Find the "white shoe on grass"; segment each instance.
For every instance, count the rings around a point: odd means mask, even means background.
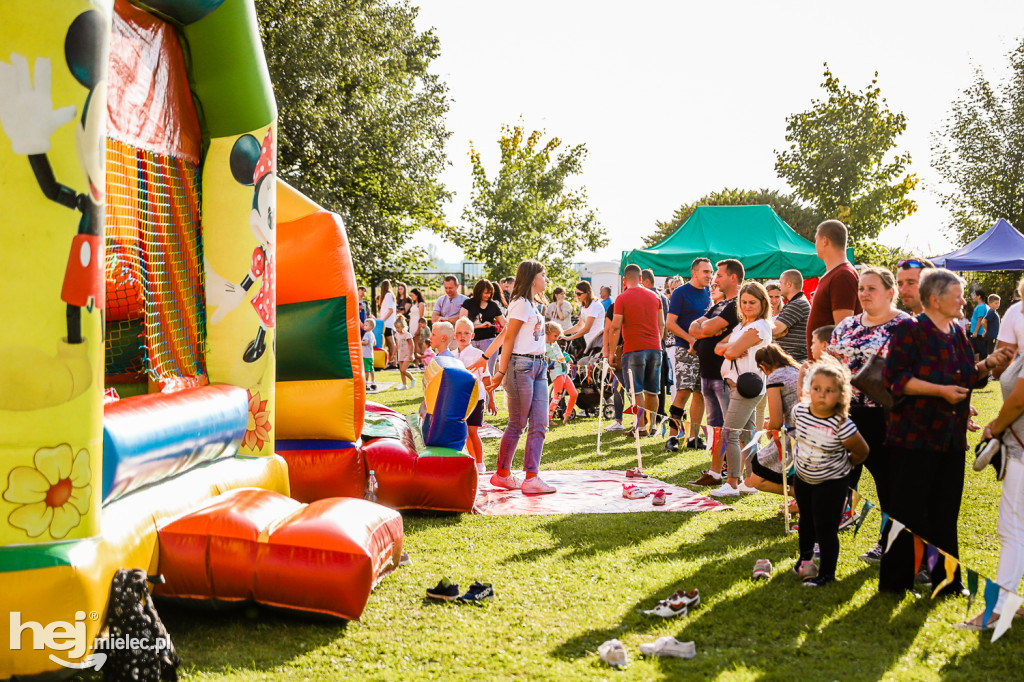
[[[746,485],[745,482],[740,482],[737,489],[738,489],[740,493],[749,494],[755,494],[760,491],[756,488]]]
[[[694,642],[681,642],[670,636],[664,636],[651,643],[641,643],[639,646],[641,653],[647,656],[663,656],[668,657],[691,658],[695,657],[696,651]]]
[[[622,423],[618,421],[614,421],[608,426],[604,430],[609,432],[620,431],[624,430]]]
[[[726,481],[722,483],[721,487],[710,492],[708,494],[713,497],[736,496],[740,495],[740,490],[738,488],[734,487]]]

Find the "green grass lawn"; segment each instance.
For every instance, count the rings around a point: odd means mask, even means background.
[[[790,571],[798,539],[784,534],[777,496],[761,494],[739,498],[732,510],[713,512],[514,517],[405,515],[405,547],[414,563],[390,575],[373,593],[360,622],[324,623],[258,608],[209,613],[158,604],[182,658],[185,679],[429,679],[462,680],[525,679],[786,679],[790,680],[953,679],[1016,679],[1024,630],[1018,625],[997,642],[950,627],[965,617],[966,599],[894,598],[876,593],[877,569],[856,559],[876,541],[880,516],[874,511],[857,537],[843,532],[838,583],[820,590],[803,589]],[[980,475],[968,470],[960,527],[961,557],[973,568],[994,577],[999,548],[996,528],[999,488],[990,469]],[[551,428],[541,469],[624,469],[636,463],[633,443],[617,433],[602,439],[603,457],[595,454],[595,419],[579,419],[568,426]],[[703,452],[664,453],[660,437],[644,444],[644,463],[650,474],[683,487],[708,464]],[[466,588],[474,579],[494,583],[498,598],[483,607],[425,603],[423,590],[445,575]],[[684,618],[666,621],[639,613],[679,587],[699,588],[704,604]],[[695,641],[698,654],[693,660],[641,658],[636,645],[664,635]],[[597,646],[615,636],[628,646],[631,662],[625,671],[611,670],[597,658]],[[418,390],[389,392],[375,397],[405,413],[416,409],[422,394]],[[993,383],[973,399],[987,422],[1001,403]],[[750,571],[759,557],[773,561],[776,573],[768,582],[751,582]],[[499,442],[484,440],[487,462],[493,467]],[[861,487],[865,496],[875,500],[870,475],[865,472]],[[378,380],[397,381],[397,373],[382,373]],[[503,412],[504,393],[498,392],[499,411]],[[506,424],[503,416],[491,420],[501,428]]]

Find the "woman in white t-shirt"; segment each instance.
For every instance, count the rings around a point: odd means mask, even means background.
[[[740,287],[739,302],[741,321],[733,330],[729,337],[716,345],[715,352],[725,358],[721,370],[722,376],[729,388],[729,403],[723,425],[727,438],[726,454],[728,467],[728,477],[721,487],[709,494],[717,497],[737,495],[741,492],[756,493],[758,489],[747,486],[741,482],[742,471],[741,436],[748,441],[755,429],[755,409],[765,393],[765,376],[755,360],[756,351],[772,343],[772,328],[770,322],[770,304],[766,288],[758,282],[749,282]],[[747,397],[741,395],[737,387],[738,377],[746,373],[753,373],[762,379],[760,391],[755,395]]]
[[[524,494],[531,495],[554,493],[555,489],[539,478],[538,474],[545,437],[548,427],[548,388],[546,372],[544,319],[535,306],[535,301],[545,290],[548,282],[543,264],[533,260],[526,260],[519,265],[508,311],[506,327],[483,356],[489,358],[492,350],[500,345],[501,353],[492,383],[504,383],[509,413],[508,423],[500,444],[496,473],[490,479],[492,485],[507,489],[521,489]],[[524,466],[525,480],[513,475],[511,469],[514,457],[522,432],[527,429]]]
[[[581,337],[585,340],[585,348],[592,348],[596,342],[602,338],[606,311],[600,300],[594,298],[591,284],[585,281],[581,281],[576,284],[575,293],[580,306],[580,317],[578,323],[565,331],[565,339],[570,341]]]
[[[380,285],[380,296],[378,300],[378,318],[384,322],[384,340],[388,354],[388,365],[396,363],[396,342],[394,336],[394,323],[397,316],[397,309],[394,296],[391,291],[391,281],[385,278]]]

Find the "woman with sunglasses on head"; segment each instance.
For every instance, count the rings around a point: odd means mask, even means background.
[[[594,298],[591,284],[586,281],[579,281],[575,287],[575,295],[580,307],[580,314],[578,323],[565,331],[563,338],[568,341],[583,338],[585,343],[584,353],[600,344],[603,334],[606,311],[600,300]]]

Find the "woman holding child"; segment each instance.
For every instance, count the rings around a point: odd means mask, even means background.
[[[1009,349],[1002,349],[982,361],[975,362],[972,347],[963,328],[954,322],[961,317],[965,303],[963,279],[943,268],[928,268],[921,273],[919,293],[924,312],[920,316],[905,320],[892,329],[884,381],[896,400],[889,417],[886,435],[890,476],[888,513],[892,518],[953,557],[958,557],[957,523],[962,497],[971,389],[984,386],[991,370],[1005,367],[1013,357]],[[915,552],[913,535],[899,532],[881,560],[879,590],[900,593],[913,589],[915,574]],[[940,594],[959,594],[963,589],[958,565],[951,581],[947,583],[944,562],[939,560],[932,571],[933,585],[945,584]]]

